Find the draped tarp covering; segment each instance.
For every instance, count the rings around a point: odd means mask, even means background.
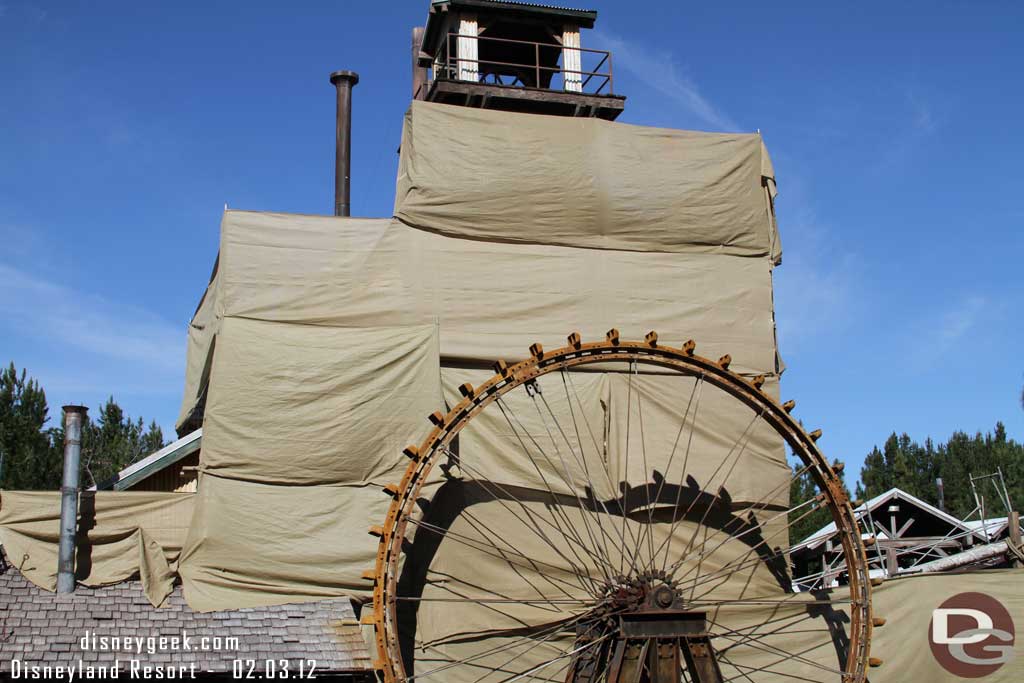
[[[519,114],[414,101],[405,119],[394,214],[404,222],[448,235],[478,239],[639,251],[696,252],[779,258],[781,252],[773,214],[774,172],[760,134],[720,134],[635,126],[596,119]]]
[[[541,377],[532,391],[514,390],[477,416],[458,436],[457,460],[416,521],[404,557],[401,585],[415,586],[411,602],[399,604],[401,622],[414,617],[415,673],[422,675],[467,658],[468,664],[445,669],[445,681],[497,681],[538,669],[537,680],[565,680],[566,659],[547,662],[573,648],[573,636],[544,629],[585,610],[616,576],[661,571],[676,574],[681,589],[696,603],[723,602],[710,616],[719,630],[739,630],[765,623],[771,608],[736,605],[737,599],[783,598],[791,580],[778,550],[788,545],[786,505],[790,476],[777,436],[755,421],[753,412],[722,392],[683,376],[634,373],[625,368],[607,372],[554,373]],[[440,373],[449,404],[457,399],[460,381],[482,382],[487,372],[445,366]],[[831,643],[827,624],[800,629],[804,637],[815,630],[820,645]],[[692,431],[684,419],[698,403],[704,415]],[[739,653],[738,666],[754,666],[762,653]],[[806,613],[800,597],[784,610]]]
[[[624,336],[638,338],[655,328],[666,345],[697,339],[700,353],[714,358],[729,352],[739,372],[774,374],[777,368],[769,264],[766,259],[702,253],[640,252],[456,239],[412,228],[398,221],[227,211],[223,218],[219,267],[190,329],[186,386],[179,426],[203,404],[222,319],[236,317],[305,325],[355,328],[437,324],[441,358],[487,361],[498,357],[519,358],[533,341],[559,346],[568,332],[577,330],[587,339],[601,339],[608,328],[617,326]]]
[[[595,340],[613,325],[634,339],[656,328],[663,343],[678,345],[692,337],[706,356],[730,353],[739,372],[768,374],[767,391],[777,390],[769,259],[698,252],[631,251],[460,239],[414,228],[396,220],[352,219],[229,211],[224,214],[218,269],[196,317],[189,353],[189,391],[181,414],[205,413],[202,474],[196,517],[181,566],[187,599],[200,610],[365,592],[362,572],[372,566],[376,541],[365,528],[382,520],[389,500],[379,486],[398,481],[407,461],[399,453],[405,444],[420,441],[428,428],[426,414],[459,400],[456,387],[466,380],[478,383],[491,373],[478,368],[496,358],[519,359],[534,340],[555,347],[574,329]],[[715,472],[751,420],[750,410],[714,390],[705,391],[692,451],[685,479],[681,454],[669,463],[666,449],[678,431],[693,380],[610,366],[601,372],[572,372],[594,421],[608,427],[609,457],[623,460],[613,476],[626,479],[625,442],[630,441],[629,481],[645,481],[668,474],[695,491],[722,485],[737,506],[762,499],[769,482],[771,506],[785,503],[788,471],[779,439],[758,427],[732,455],[737,466]],[[504,482],[525,465],[506,433],[483,439],[475,461]],[[249,557],[242,550],[263,537],[268,547]],[[482,430],[498,428],[494,413],[480,416]],[[552,402],[564,422],[567,402]],[[650,450],[648,463],[636,457],[645,446]],[[644,444],[637,426],[642,410]],[[633,406],[629,430],[626,405]]]
[[[219,263],[215,263],[211,279],[189,324],[186,355],[184,398],[176,425],[180,434],[199,428],[202,422],[202,413],[206,388],[209,382],[209,375],[214,339],[219,326],[216,309]]]
[[[154,606],[160,606],[172,590],[177,562],[193,513],[193,494],[148,492],[82,492],[79,499],[76,563],[76,580],[90,586],[100,586],[120,582],[138,574],[148,598]],[[0,495],[0,541],[8,561],[39,587],[52,592],[56,588],[60,506],[60,492],[3,491]]]
[[[400,452],[440,403],[436,329],[433,325],[390,328],[342,328],[227,318],[220,329],[207,404],[197,509],[180,565],[188,601],[198,610],[272,604],[363,591],[369,586],[359,575],[373,563],[377,540],[366,533],[371,521],[383,519],[389,501],[380,489],[406,461]]]
[[[515,391],[503,398],[501,407],[482,411],[459,437],[459,451],[467,476],[521,486],[543,488],[546,482],[555,493],[570,495],[590,486],[599,498],[619,497],[621,481],[636,486],[646,482],[660,488],[663,496],[685,496],[676,487],[721,493],[736,505],[756,503],[766,507],[785,507],[791,474],[778,436],[750,410],[725,393],[708,385],[697,386],[692,377],[622,371],[555,373],[536,382],[542,393],[532,398],[524,391]],[[459,401],[458,386],[466,380],[478,385],[491,375],[485,371],[445,367],[440,373],[449,404]],[[541,466],[546,480],[541,482],[536,467]],[[766,387],[766,391],[776,392],[777,383]]]

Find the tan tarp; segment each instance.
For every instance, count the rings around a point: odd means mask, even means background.
[[[413,101],[404,125],[394,215],[408,224],[452,236],[506,242],[519,242],[623,250],[709,253],[778,258],[781,254],[772,207],[774,172],[760,134],[718,134],[627,125],[595,119],[519,114]]]
[[[216,312],[219,263],[215,263],[213,274],[189,325],[186,355],[184,398],[176,425],[180,431],[191,431],[201,426],[203,402],[208,384],[214,339],[219,326],[219,320]]]
[[[678,375],[579,372],[544,376],[537,383],[542,396],[532,398],[520,389],[502,399],[503,410],[492,407],[480,413],[459,436],[459,452],[468,477],[544,489],[536,468],[540,466],[553,493],[569,495],[592,487],[600,499],[620,496],[620,482],[627,481],[635,486],[665,480],[663,487],[681,484],[713,493],[724,485],[724,493],[733,503],[786,507],[790,473],[779,437],[749,410],[718,389],[707,385],[695,386],[695,379]],[[443,367],[440,373],[449,405],[460,399],[457,387],[465,381],[478,385],[490,376],[489,372]],[[774,383],[765,389],[774,394],[778,385]],[[736,442],[747,432],[738,448]],[[591,472],[584,470],[603,464]]]
[[[154,606],[160,606],[172,590],[177,562],[193,512],[193,494],[140,492],[84,492],[80,495],[78,524],[79,534],[76,555],[76,580],[90,586],[100,586],[120,582],[138,574],[148,598]],[[60,506],[60,492],[25,492],[5,491],[0,494],[0,542],[9,561],[37,586],[53,592],[56,586]]]
[[[421,676],[454,660],[471,659],[471,665],[445,670],[445,681],[497,681],[532,670],[573,648],[571,631],[556,638],[544,633],[521,641],[523,628],[537,629],[580,613],[615,575],[665,569],[689,547],[691,557],[706,556],[682,565],[680,586],[696,607],[706,605],[716,632],[740,632],[774,618],[763,604],[737,605],[731,600],[781,598],[786,575],[758,560],[757,544],[777,532],[784,539],[785,525],[768,511],[757,512],[764,533],[737,541],[739,526],[728,526],[730,520],[747,519],[744,510],[719,510],[708,520],[698,515],[673,526],[664,511],[653,511],[655,523],[651,525],[644,510],[636,510],[623,528],[622,518],[567,502],[556,511],[540,499],[519,505],[487,487],[510,486],[495,482],[485,486],[469,481],[448,486],[434,497],[427,521],[441,526],[446,517],[453,519],[443,540],[434,548],[429,527],[422,527],[406,557],[406,572],[423,574],[423,588],[413,602],[400,604],[400,610],[416,613],[416,673]],[[801,622],[799,641],[813,647],[831,644],[827,626]],[[762,652],[752,648],[729,657],[740,667],[765,664]],[[566,657],[537,672],[538,680],[565,680]],[[781,604],[779,615],[807,616],[800,596],[794,604]],[[740,673],[723,666],[727,679]],[[621,547],[640,549],[622,556]],[[810,630],[816,631],[816,638],[807,637]],[[580,580],[581,573],[594,580]],[[695,583],[698,573],[706,579]]]
[[[421,675],[459,659],[472,658],[472,665],[445,670],[445,681],[499,680],[524,673],[573,648],[570,635],[519,640],[522,631],[568,618],[616,575],[668,569],[680,558],[680,586],[697,601],[731,601],[743,598],[781,597],[790,580],[785,569],[770,553],[787,544],[786,504],[790,474],[776,436],[757,425],[748,430],[755,415],[718,390],[679,376],[617,372],[557,373],[540,378],[537,392],[514,391],[480,414],[460,433],[453,478],[438,489],[414,525],[402,572],[423,588],[401,609],[416,616],[416,672]],[[713,615],[720,628],[741,629],[764,621],[764,609],[727,605]],[[441,370],[447,401],[456,401],[460,381],[481,382],[486,372],[446,367]],[[688,421],[680,444],[673,445],[690,405],[703,410],[691,440]],[[539,680],[564,680],[566,658],[535,674]],[[740,653],[737,666],[753,666],[761,653]],[[825,625],[816,630],[822,643],[830,639]],[[629,512],[625,519],[617,510],[624,504]],[[800,604],[786,609],[805,614]]]
[[[372,565],[377,541],[366,533],[370,522],[383,519],[389,500],[380,490],[406,462],[400,451],[427,423],[426,416],[440,405],[436,327],[432,325],[396,328],[346,328],[287,324],[228,317],[220,328],[208,397],[197,508],[180,567],[188,603],[200,611],[278,603],[363,592],[369,587],[360,574]]]
[[[190,329],[186,389],[179,425],[202,404],[221,319],[235,317],[299,324],[353,328],[437,324],[443,360],[521,358],[530,344],[561,345],[569,331],[579,331],[585,339],[602,339],[606,330],[617,326],[625,337],[641,338],[649,329],[656,329],[666,345],[697,339],[700,353],[713,357],[730,353],[739,372],[774,374],[777,368],[772,307],[770,265],[766,259],[699,253],[638,252],[454,239],[411,228],[398,221],[228,211],[224,214],[218,272]]]
[[[454,386],[490,374],[465,367],[499,357],[518,359],[533,341],[558,346],[569,331],[580,330],[586,338],[600,338],[612,325],[636,339],[653,327],[669,345],[695,337],[706,355],[731,354],[739,371],[769,374],[769,389],[776,386],[769,260],[716,254],[621,251],[458,239],[412,228],[400,222],[227,211],[224,217],[218,270],[198,312],[190,341],[188,389],[182,415],[205,408],[202,493],[182,571],[188,600],[199,609],[213,609],[254,601],[287,601],[366,588],[359,574],[371,565],[374,542],[364,528],[382,519],[387,501],[376,486],[401,478],[401,446],[420,440],[428,427],[424,415],[442,407],[442,386],[450,403],[456,400]],[[645,406],[652,471],[678,429],[682,402],[694,383],[667,376],[573,373],[599,382],[586,387],[587,399],[609,422],[613,458],[625,452],[625,395]],[[697,487],[716,485],[708,479],[750,420],[749,410],[709,393],[703,402],[712,418],[702,415],[689,471]],[[743,464],[730,473],[727,490],[737,503],[760,498],[759,484],[788,476],[782,450],[775,436],[758,431],[738,454]],[[261,537],[269,526],[268,515],[307,540],[281,543],[254,562],[238,553],[234,540]],[[339,513],[333,526],[303,525],[312,499]],[[507,453],[498,452],[496,440],[480,460],[498,468],[522,467],[505,441]],[[630,463],[630,481],[642,477],[646,468],[636,456]],[[635,455],[642,448],[634,421],[630,451]],[[318,561],[295,562],[304,546]]]

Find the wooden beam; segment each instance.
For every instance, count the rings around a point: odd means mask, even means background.
[[[914,522],[914,518],[911,516],[908,520],[895,534],[896,538],[901,538],[903,535]]]
[[[1019,551],[1022,547],[1022,538],[1020,524],[1020,516],[1018,511],[1015,510],[1010,512],[1008,519],[1009,543]],[[1018,568],[1022,566],[1018,553],[1011,553],[1011,565]]]
[[[891,547],[886,549],[886,565],[888,576],[893,577],[898,574],[899,570],[896,548]]]

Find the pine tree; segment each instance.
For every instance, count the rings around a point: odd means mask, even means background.
[[[788,514],[790,544],[796,544],[833,520],[828,508],[820,508],[809,512],[812,506],[808,506],[792,511]],[[819,489],[809,472],[799,473],[803,468],[803,462],[792,465],[793,477],[790,488],[790,506],[792,507],[812,499],[820,493]],[[843,483],[844,490],[846,490],[844,472],[840,470],[839,475]],[[838,464],[838,460],[833,463]]]
[[[19,373],[13,363],[0,372],[0,490],[58,490],[62,480],[64,437],[63,423],[47,428],[49,417],[45,393],[37,381],[29,377],[24,369]],[[87,417],[83,425],[81,483],[83,488],[105,481],[129,464],[163,447],[164,441],[161,428],[152,420],[147,427],[141,417],[133,421],[111,397],[94,414]]]
[[[57,464],[55,477],[49,441],[44,427],[48,419],[48,410],[45,393],[36,380],[28,378],[25,369],[19,375],[13,363],[0,373],[0,489],[25,489],[48,488],[60,482],[60,460]]]
[[[878,495],[895,486],[933,505],[938,504],[936,478],[942,478],[945,509],[953,515],[964,519],[975,511],[976,504],[969,477],[995,473],[1001,469],[1005,479],[1012,504],[1016,507],[1024,500],[1024,446],[1008,438],[1004,424],[997,423],[993,432],[971,436],[963,432],[954,432],[946,443],[937,445],[929,438],[922,444],[915,443],[906,433],[898,436],[894,433],[886,440],[882,452],[876,447],[865,459],[857,489],[858,497],[866,498]],[[979,484],[978,494],[985,497],[987,516],[1001,516],[1007,514],[990,481]]]
[[[153,421],[147,429],[141,417],[133,421],[110,396],[105,403],[87,417],[82,429],[82,486],[86,487],[102,483],[133,462],[161,448],[164,444],[161,428]],[[51,431],[51,443],[54,450],[63,449],[63,427]]]

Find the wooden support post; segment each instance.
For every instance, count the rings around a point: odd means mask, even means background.
[[[888,547],[886,550],[887,566],[887,574],[890,578],[898,575],[899,569],[897,553],[897,549],[893,547]]]
[[[1010,512],[1008,520],[1009,540],[1010,544],[1019,551],[1022,549],[1022,540],[1020,524],[1020,513],[1015,510]],[[1011,553],[1011,566],[1018,568],[1023,565],[1017,553]]]

